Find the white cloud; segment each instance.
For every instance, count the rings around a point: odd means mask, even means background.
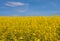
[[[28,4],[24,5],[24,6],[20,8],[20,6],[18,9],[14,10],[19,13],[23,13],[27,12],[29,8],[29,4]]]
[[[19,13],[23,13],[27,11],[28,11],[29,7],[29,4],[28,3],[18,2],[7,2],[6,1],[5,6],[11,7],[15,7],[16,8],[12,8],[15,12]]]
[[[20,6],[24,6],[25,4],[26,3],[18,2],[9,2],[5,3],[6,6],[13,7]]]
[[[26,8],[20,9],[16,9],[16,12],[20,13],[24,13],[28,11],[29,7],[29,6],[24,7]]]

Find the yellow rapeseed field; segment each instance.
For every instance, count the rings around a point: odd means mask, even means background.
[[[0,41],[60,41],[60,16],[0,16]]]

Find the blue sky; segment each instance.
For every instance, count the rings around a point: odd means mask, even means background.
[[[15,16],[13,15],[20,16],[28,16],[32,15],[37,16],[38,15],[39,16],[43,15],[41,16],[47,15],[47,16],[55,14],[60,15],[60,0],[0,0],[0,16]]]

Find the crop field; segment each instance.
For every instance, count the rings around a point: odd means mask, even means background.
[[[60,16],[0,16],[0,41],[60,41]]]

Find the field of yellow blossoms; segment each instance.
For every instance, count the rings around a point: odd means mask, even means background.
[[[0,41],[60,41],[60,16],[0,16]]]

